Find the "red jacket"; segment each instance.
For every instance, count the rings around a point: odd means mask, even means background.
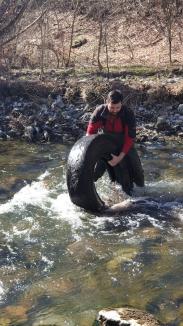
[[[102,105],[98,107],[97,107],[93,113],[87,128],[87,134],[91,135],[92,134],[96,134],[101,128],[104,132],[115,133],[123,133],[124,135],[124,142],[121,151],[127,154],[134,142],[134,138],[136,137],[136,125],[134,113],[129,109],[125,107],[121,107],[123,108],[118,112],[116,116],[111,115],[108,110],[107,105]]]

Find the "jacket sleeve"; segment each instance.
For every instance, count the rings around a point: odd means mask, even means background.
[[[126,114],[125,121],[126,119],[126,123],[128,127],[128,133],[129,137],[134,138],[136,137],[136,121],[134,113],[132,110],[128,109]]]
[[[103,127],[103,122],[101,118],[101,108],[99,107],[95,109],[90,119],[87,129],[87,134],[90,135],[95,134],[97,133],[99,129]]]
[[[122,148],[122,150],[126,155],[132,146],[134,142],[136,135],[136,121],[135,116],[132,110],[128,109],[125,116],[125,131],[124,140],[124,144]]]
[[[128,126],[125,126],[125,129],[124,142],[122,149],[122,153],[123,151],[126,155],[132,146],[134,142],[134,138],[130,137],[129,135],[129,131]]]

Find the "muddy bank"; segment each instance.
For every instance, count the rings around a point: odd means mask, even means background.
[[[183,86],[181,80],[181,76],[173,76],[168,78],[162,77],[157,83],[157,77],[153,79],[146,78],[137,80],[128,78],[123,76],[116,78],[111,78],[110,80],[92,75],[81,78],[71,77],[60,75],[54,71],[50,71],[48,80],[42,81],[38,81],[30,72],[25,74],[17,73],[13,75],[11,80],[0,79],[0,140],[13,139],[22,139],[31,142],[72,142],[84,135],[90,116],[96,105],[103,103],[109,90],[116,88],[122,89],[125,104],[133,108],[135,112],[137,120],[137,142],[142,143],[149,141],[164,141],[173,140],[182,141],[183,133]]]

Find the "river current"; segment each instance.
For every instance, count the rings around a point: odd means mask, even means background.
[[[149,311],[164,324],[180,326],[183,322],[183,280],[182,276],[183,262],[183,146],[175,143],[167,144],[156,144],[148,143],[138,148],[145,172],[146,185],[144,189],[135,188],[132,199],[122,193],[118,186],[110,185],[108,177],[104,176],[97,184],[98,193],[110,204],[121,202],[125,204],[138,202],[136,210],[121,212],[115,215],[98,216],[88,213],[72,204],[67,191],[66,180],[66,164],[70,146],[51,144],[36,145],[17,142],[2,142],[0,146],[0,303],[0,325],[29,326],[47,325],[87,326],[92,325],[99,310],[103,308],[129,306]]]

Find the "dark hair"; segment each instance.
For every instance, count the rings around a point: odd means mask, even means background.
[[[122,102],[123,98],[121,91],[117,89],[118,90],[113,90],[110,92],[109,93],[107,97],[107,101],[112,102],[110,103],[116,104],[120,102]]]

